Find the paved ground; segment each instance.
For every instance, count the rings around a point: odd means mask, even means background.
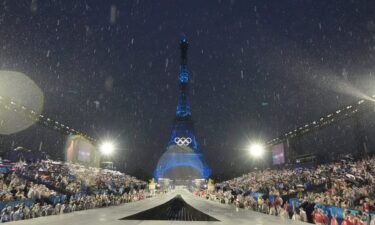
[[[284,220],[280,218],[242,209],[236,210],[231,206],[205,200],[195,196],[184,190],[177,190],[169,193],[163,196],[136,202],[124,204],[119,206],[81,211],[68,214],[37,218],[36,219],[12,222],[5,224],[12,225],[76,225],[94,225],[98,224],[115,225],[141,225],[176,224],[181,225],[188,224],[192,224],[196,225],[205,224],[217,225],[236,224],[263,225],[276,225],[283,224],[306,225],[306,223],[289,220]],[[158,206],[174,198],[178,194],[180,194],[187,204],[204,213],[215,218],[220,221],[166,221],[144,220],[120,220],[120,219]]]

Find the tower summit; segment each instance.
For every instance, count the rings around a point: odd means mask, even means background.
[[[188,117],[191,116],[191,112],[188,97],[188,86],[189,78],[187,66],[187,52],[189,45],[186,36],[183,35],[180,42],[181,58],[180,70],[179,79],[179,84],[180,94],[178,100],[176,112],[176,116],[180,118]]]
[[[173,180],[185,180],[200,179],[202,178],[207,179],[211,173],[211,172],[204,160],[203,154],[199,149],[197,141],[194,132],[194,125],[191,116],[191,108],[189,102],[189,92],[188,87],[189,81],[189,77],[187,65],[187,53],[189,45],[188,41],[185,35],[183,35],[180,40],[181,60],[179,78],[179,93],[176,110],[176,114],[170,138],[166,147],[166,152],[162,155],[154,172],[154,176],[156,179],[163,178],[167,178]]]

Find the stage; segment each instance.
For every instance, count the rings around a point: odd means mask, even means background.
[[[131,203],[124,204],[120,206],[116,206],[105,208],[94,209],[65,214],[37,218],[35,219],[11,222],[6,223],[10,225],[14,224],[21,225],[48,225],[52,224],[57,225],[71,225],[75,224],[84,225],[91,225],[102,224],[111,225],[154,224],[187,224],[191,223],[198,224],[246,224],[267,225],[290,224],[300,225],[307,223],[297,221],[287,220],[275,216],[271,216],[243,209],[236,210],[232,205],[224,205],[216,202],[210,201],[197,197],[185,190],[176,190],[162,196]],[[130,216],[166,203],[167,202],[173,200],[178,195],[180,195],[184,201],[195,209],[200,211],[207,216],[214,218],[219,221],[182,221],[160,220],[136,220],[132,219],[128,220],[121,220],[124,218]]]

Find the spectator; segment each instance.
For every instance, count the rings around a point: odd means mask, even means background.
[[[28,164],[24,163],[20,163],[15,166],[15,171],[4,174],[0,174],[0,200],[11,202],[16,200],[33,199],[36,201],[30,208],[24,204],[20,204],[13,207],[9,205],[1,211],[1,222],[13,221],[52,215],[68,213],[81,210],[118,205],[129,202],[145,199],[148,194],[145,189],[146,183],[135,178],[118,171],[104,170],[99,168],[85,167],[80,165],[64,163],[52,161],[42,161]],[[64,197],[68,193],[68,198]]]
[[[356,161],[346,158],[338,162],[321,165],[313,168],[304,168],[273,170],[268,169],[261,171],[250,172],[239,177],[216,184],[216,191],[200,191],[197,195],[208,199],[230,204],[233,197],[236,197],[236,205],[245,204],[246,208],[277,216],[287,217],[297,220],[306,221],[311,223],[328,224],[328,219],[326,214],[322,210],[317,208],[314,210],[314,205],[325,205],[354,210],[359,211],[357,216],[352,214],[350,210],[346,210],[344,218],[343,224],[357,224],[375,222],[375,220],[370,219],[369,212],[374,211],[375,191],[375,158],[363,159]],[[271,202],[266,203],[263,199],[246,198],[242,198],[243,192],[250,196],[254,193],[262,194],[264,196],[274,196]],[[287,200],[291,197],[297,197],[302,204],[298,207],[289,205],[283,198]],[[338,224],[335,215],[330,220],[331,224]],[[242,193],[242,194],[234,196],[234,193]]]

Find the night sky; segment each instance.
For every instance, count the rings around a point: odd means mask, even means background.
[[[375,94],[375,2],[358,0],[319,1],[315,0],[260,1],[184,1],[176,0],[154,1],[141,1],[109,0],[105,1],[33,0],[0,0],[0,69],[18,71],[24,73],[34,80],[45,94],[44,114],[98,139],[110,137],[116,140],[118,147],[115,160],[119,169],[138,175],[143,172],[150,175],[158,160],[164,151],[171,131],[178,93],[179,53],[178,43],[182,32],[189,37],[189,60],[191,103],[196,135],[201,148],[214,174],[224,173],[239,174],[251,169],[251,163],[244,149],[249,141],[255,139],[265,141],[359,99],[358,93]],[[351,120],[345,122],[306,137],[301,153],[315,151],[355,151],[355,131]],[[65,136],[37,125],[11,136],[1,136],[1,148],[10,148],[12,142],[35,150],[43,140],[43,147],[53,158],[63,158]],[[374,113],[368,113],[362,118],[370,143],[375,134]],[[375,142],[368,145],[375,147]]]

